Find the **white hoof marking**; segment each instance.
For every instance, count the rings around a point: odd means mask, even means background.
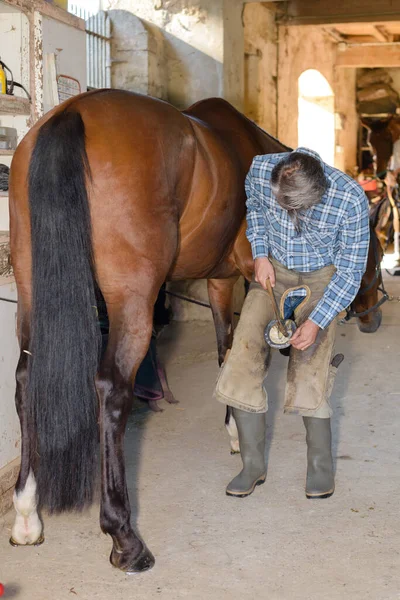
[[[230,440],[231,453],[239,453],[240,451],[239,440],[238,432],[235,420],[232,414],[231,414],[229,418],[229,422],[226,424],[226,428],[231,439]]]
[[[14,505],[16,512],[16,519],[12,531],[12,540],[18,544],[23,545],[31,545],[38,541],[41,536],[42,530],[42,524],[37,513],[36,492],[36,482],[32,470],[30,470],[26,484],[23,490],[18,493],[14,492]]]

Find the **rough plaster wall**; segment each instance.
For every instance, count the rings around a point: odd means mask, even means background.
[[[222,71],[223,49],[223,25],[222,0],[138,0],[105,0],[104,10],[117,9],[125,10],[148,22],[148,30],[153,33],[151,42],[153,56],[149,58],[150,69],[153,73],[153,90],[164,89],[164,81],[155,82],[154,72],[158,71],[167,83],[167,89],[163,96],[176,106],[182,108],[208,96],[221,96],[223,90]],[[156,34],[154,25],[160,28],[164,39],[162,47],[161,36]],[[165,59],[165,64],[158,64],[160,48]]]
[[[149,69],[148,62],[148,55],[149,35],[141,20],[126,11],[120,10],[112,10],[108,13],[111,20],[112,28],[111,54],[113,62],[112,61],[111,81],[112,87],[148,94]]]
[[[148,70],[149,74],[148,87],[148,95],[158,98],[168,100],[168,79],[167,58],[165,48],[165,40],[163,34],[159,28],[148,22],[143,22],[148,32]]]
[[[297,146],[298,134],[297,128],[298,124],[298,79],[302,72],[308,69],[317,69],[327,79],[333,90],[335,85],[334,74],[334,68],[336,52],[336,46],[322,30],[311,26],[279,26],[278,89],[278,137],[280,141],[294,148]]]
[[[14,402],[15,390],[15,370],[19,354],[18,340],[16,334],[16,305],[1,301],[0,312],[1,331],[0,346],[0,469],[20,455],[20,428]],[[16,284],[11,282],[5,283],[0,279],[0,295],[13,300],[16,300]]]
[[[168,75],[168,101],[178,108],[182,109],[187,107],[204,98],[211,97],[222,96],[222,64],[210,57],[195,50],[185,42],[182,41],[169,34],[165,34],[166,41],[165,46]]]
[[[335,166],[343,171],[351,173],[357,164],[358,117],[356,109],[356,69],[350,68],[337,68],[335,71],[335,83],[334,87],[335,99],[335,108],[337,124],[336,139]]]
[[[0,56],[11,70],[16,81],[21,81],[23,74],[22,58],[21,54],[23,45],[22,38],[23,27],[22,22],[27,18],[21,13],[17,12],[13,13],[1,13],[0,26]],[[23,93],[16,87],[16,95],[25,97]]]
[[[245,80],[244,85],[244,111],[247,116],[268,132],[275,136],[277,132],[277,108],[276,104],[277,96],[277,26],[275,20],[276,11],[272,8],[260,3],[250,3],[245,6],[244,17]]]
[[[134,91],[167,100],[167,78],[165,52],[163,35],[158,28],[140,19],[131,13],[123,10],[109,10],[108,14],[111,20],[112,32],[111,52],[112,62],[111,78],[113,87]]]
[[[221,35],[222,8],[221,0],[104,0],[103,6],[106,11],[115,8],[126,10],[170,33],[202,53],[207,55],[222,63],[223,53]]]
[[[86,63],[86,37],[85,32],[76,28],[47,17],[43,17],[42,22],[42,34],[43,38],[42,49],[43,54],[55,53],[57,73],[73,77],[79,81],[82,93],[87,90]]]

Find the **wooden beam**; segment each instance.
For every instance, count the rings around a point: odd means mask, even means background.
[[[48,17],[61,22],[65,24],[85,31],[85,21],[82,19],[62,9],[56,5],[51,4],[44,0],[33,0],[35,1],[30,3],[33,4],[35,10]]]
[[[387,35],[385,35],[383,28],[380,27],[376,25],[372,25],[372,33],[375,38],[379,41],[381,42],[385,42],[389,41]]]
[[[349,44],[353,44],[374,43],[376,40],[372,34],[370,35],[347,35],[345,41]]]
[[[335,41],[339,43],[340,42],[345,42],[346,40],[346,38],[338,31],[334,28],[323,28],[324,31]]]
[[[374,44],[366,44],[351,46],[350,45],[344,48],[338,48],[335,66],[340,67],[373,68],[384,67],[400,67],[400,44],[393,43],[388,45]]]
[[[390,21],[396,21],[400,20],[400,6],[393,0],[355,0],[350,1],[348,0],[317,0],[288,0],[286,13],[283,19],[287,25],[312,25],[336,23]]]
[[[376,28],[380,30],[384,35],[386,37],[386,41],[389,42],[394,42],[394,34],[389,32],[385,26],[383,25],[376,25]]]

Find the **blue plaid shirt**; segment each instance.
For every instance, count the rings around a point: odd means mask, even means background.
[[[253,258],[271,256],[289,269],[304,272],[310,272],[332,264],[336,267],[336,271],[325,291],[323,296],[309,317],[315,323],[323,329],[344,309],[351,304],[358,291],[366,266],[369,243],[369,221],[368,202],[364,191],[353,179],[342,172],[325,164],[317,153],[304,147],[296,150],[312,156],[321,162],[328,182],[328,187],[320,202],[302,213],[300,221],[301,231],[297,233],[288,212],[279,206],[271,190],[270,181],[272,171],[275,165],[290,153],[284,153],[256,156],[246,179],[247,209],[247,237],[251,244]]]

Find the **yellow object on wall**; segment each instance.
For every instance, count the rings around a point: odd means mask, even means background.
[[[0,94],[6,94],[7,90],[7,82],[6,75],[4,70],[0,65]]]
[[[68,9],[68,0],[46,0],[50,3],[60,7],[61,8],[67,11]]]

